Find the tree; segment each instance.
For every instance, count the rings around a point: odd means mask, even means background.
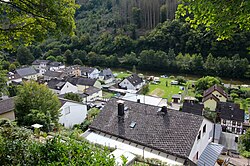
[[[78,58],[74,60],[73,63],[75,65],[83,65],[82,61]]]
[[[34,139],[34,135],[32,131],[22,127],[18,127],[14,124],[7,120],[2,119],[0,122],[0,161],[1,165],[25,165],[29,166],[38,165],[115,165],[115,159],[109,155],[110,151],[105,147],[96,146],[84,140],[79,138],[79,133],[74,132],[66,139],[59,135],[57,135],[50,139],[44,139],[45,141],[41,142]]]
[[[53,56],[51,55],[47,57],[46,60],[49,60],[54,62],[55,60],[56,62],[56,58]]]
[[[250,19],[249,12],[250,14],[250,1],[244,0],[230,1],[224,0],[216,1],[192,0],[182,0],[182,4],[178,5],[178,11],[176,15],[179,17],[184,16],[186,17],[185,20],[190,23],[192,27],[196,28],[200,25],[204,25],[208,31],[213,30],[217,35],[219,39],[224,39],[229,38],[240,29],[241,30],[250,31],[250,21],[246,21]]]
[[[17,61],[22,65],[31,64],[33,62],[34,58],[30,51],[30,49],[22,45],[18,47],[17,52]]]
[[[205,77],[203,77],[197,80],[196,85],[196,90],[198,91],[202,91],[206,90],[216,84],[221,84],[221,80],[215,77],[207,76]]]
[[[17,124],[22,125],[29,126],[33,124],[38,123],[43,125],[46,131],[50,131],[52,127],[52,123],[53,124],[57,125],[59,116],[59,111],[60,103],[57,96],[50,90],[44,85],[31,81],[32,82],[25,82],[23,86],[18,87],[17,100],[16,98],[15,105],[15,113],[17,120]]]
[[[143,86],[141,92],[144,96],[145,95],[149,92],[149,85],[147,84]]]
[[[33,41],[41,41],[49,35],[60,36],[63,32],[63,34],[72,35],[75,28],[74,16],[77,6],[74,0],[53,0],[55,1],[47,0],[40,1],[38,0],[24,0],[20,1],[16,0],[0,0],[0,13],[4,13],[1,17],[0,32],[0,48],[7,48],[11,49],[17,47],[21,43],[29,44]]]
[[[239,151],[241,154],[243,156],[247,158],[250,158],[250,129],[248,129],[245,134],[244,133],[241,137],[240,135],[239,142]]]
[[[64,58],[66,59],[66,63],[69,65],[73,64],[73,56],[71,51],[70,50],[66,50],[64,54]]]
[[[7,73],[6,75],[7,71],[5,70],[3,70],[2,66],[2,62],[0,59],[0,96],[2,96],[2,93],[5,92],[5,89],[7,81]]]
[[[10,63],[9,70],[9,71],[13,71],[12,72],[16,69],[16,66],[13,62],[11,65]]]
[[[81,102],[82,100],[79,94],[77,94],[70,92],[71,93],[66,93],[64,96],[65,99],[73,100],[74,101]]]

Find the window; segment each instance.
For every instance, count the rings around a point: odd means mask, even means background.
[[[201,137],[201,132],[200,130],[197,138],[199,140]]]
[[[235,127],[232,127],[232,132],[235,132]]]
[[[236,121],[232,121],[232,125],[236,125]]]
[[[235,142],[238,143],[238,137],[236,135],[235,139]]]
[[[237,126],[241,126],[241,122],[237,122]]]
[[[196,160],[198,160],[198,156],[199,158],[198,153],[198,152],[197,150],[196,156]]]
[[[236,129],[238,134],[239,132],[240,134],[241,129],[239,128]]]
[[[206,123],[203,127],[203,133],[207,132],[206,131]]]
[[[226,120],[223,120],[223,124],[226,124]]]

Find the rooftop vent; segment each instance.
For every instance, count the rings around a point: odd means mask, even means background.
[[[123,116],[124,114],[124,101],[120,100],[117,101],[118,105],[118,116]]]
[[[131,121],[130,128],[134,129],[132,128],[135,128],[136,124],[137,123],[133,121],[132,123]]]

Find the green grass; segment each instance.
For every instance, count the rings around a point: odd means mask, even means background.
[[[160,83],[156,85],[152,84],[149,84],[149,93],[148,91],[147,95],[155,95],[159,97],[166,98],[168,98],[168,101],[170,101],[172,97],[173,94],[177,94],[181,91],[182,92],[184,91],[180,90],[180,86],[178,85],[170,85],[171,81],[171,79],[165,78],[160,78]],[[168,81],[168,86],[166,86],[166,81]]]
[[[131,75],[130,73],[126,72],[113,72],[113,74],[117,74],[116,78],[118,78],[122,79]]]
[[[103,91],[103,98],[107,98],[108,99],[114,97],[115,94],[114,93],[106,92]]]

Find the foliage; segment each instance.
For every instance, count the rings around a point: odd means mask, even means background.
[[[51,34],[58,36],[63,33],[65,34],[72,35],[75,28],[74,18],[74,14],[77,7],[75,4],[74,0],[55,0],[53,1],[49,0],[45,0],[41,2],[37,0],[24,0],[20,1],[16,0],[12,1],[0,0],[0,13],[5,13],[1,15],[1,19],[0,30],[1,30],[0,37],[0,48],[7,48],[11,49],[18,46],[21,43],[29,44],[33,41],[41,41]]]
[[[46,60],[52,61],[52,62],[56,61],[56,58],[53,56],[51,55],[47,57]]]
[[[6,72],[8,71],[4,70],[3,70],[2,66],[2,62],[0,59],[0,97],[2,94],[1,93],[5,92],[5,89],[7,81],[7,76]]]
[[[221,84],[221,83],[220,79],[216,78],[217,77],[205,76],[207,77],[203,77],[197,80],[195,88],[197,91],[201,91],[202,92],[206,90],[216,84]]]
[[[247,158],[250,158],[250,129],[248,129],[245,134],[241,135],[239,141],[239,146],[238,144],[239,148],[239,152],[241,153],[241,155]]]
[[[176,78],[176,82],[177,80],[180,85],[187,83],[185,82],[187,82],[185,78],[182,76],[177,76]]]
[[[22,45],[18,47],[17,52],[17,60],[21,65],[30,64],[33,62],[34,58],[30,51],[30,49]]]
[[[60,103],[56,95],[50,90],[44,85],[31,81],[32,82],[24,82],[23,86],[18,87],[18,91],[17,96],[15,103],[15,113],[17,121],[18,124],[21,125],[30,126],[36,123],[41,124],[43,125],[43,129],[47,131],[51,130],[53,124],[57,125],[58,120],[59,116],[59,109]]]
[[[141,92],[144,96],[145,95],[149,92],[149,85],[147,84],[143,86]]]
[[[12,71],[16,70],[16,66],[13,62],[11,65],[10,63],[9,70],[9,71],[14,72]]]
[[[250,31],[250,24],[248,20],[250,19],[249,12],[250,14],[250,2],[245,0],[241,1],[234,1],[230,2],[226,0],[217,1],[189,0],[182,0],[182,3],[178,7],[178,11],[176,15],[179,17],[184,16],[186,21],[190,23],[193,28],[197,28],[200,25],[205,25],[207,31],[213,31],[217,34],[219,39],[225,39],[230,37],[240,29],[241,30]]]
[[[3,165],[25,165],[29,166],[36,165],[84,165],[114,165],[115,163],[114,159],[108,156],[109,152],[106,148],[102,149],[95,146],[85,141],[78,142],[72,138],[62,140],[62,137],[58,136],[54,136],[52,139],[48,139],[43,143],[34,139],[30,130],[23,128],[17,127],[9,122],[4,121],[0,121],[0,143],[1,147],[0,152],[0,163]]]
[[[88,111],[87,118],[83,121],[85,122],[82,122],[79,126],[75,126],[77,127],[83,131],[86,131],[87,130],[89,126],[97,115],[101,112],[100,111],[98,108],[92,108]]]
[[[82,100],[79,94],[74,93],[70,92],[71,93],[66,93],[64,96],[65,99],[73,100],[74,101],[81,102]]]

